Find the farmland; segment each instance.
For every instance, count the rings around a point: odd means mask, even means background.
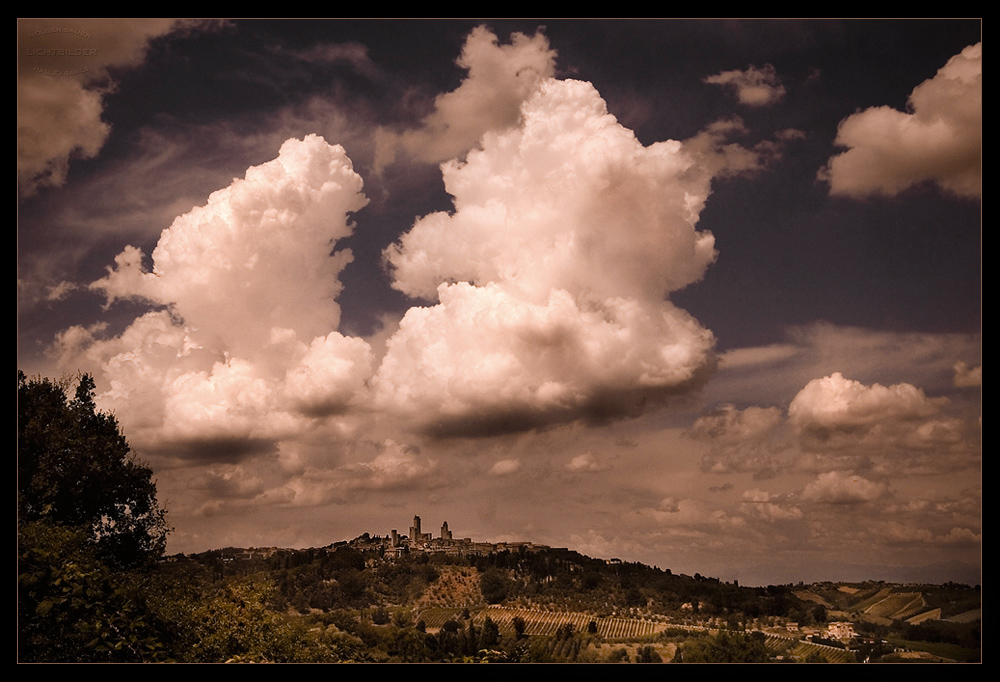
[[[596,635],[609,640],[634,640],[653,637],[671,627],[666,622],[637,618],[611,617],[597,617],[579,612],[551,611],[526,608],[491,606],[476,611],[471,617],[474,623],[480,627],[488,617],[499,626],[501,634],[513,634],[515,629],[513,624],[516,618],[521,618],[524,623],[524,634],[530,636],[554,636],[561,627],[570,624],[576,632],[589,632],[591,623],[595,623]],[[420,612],[418,618],[424,621],[429,631],[439,629],[447,620],[460,618],[461,609],[433,608]]]

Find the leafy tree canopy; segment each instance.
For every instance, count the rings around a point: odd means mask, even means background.
[[[767,662],[769,658],[765,636],[759,632],[741,633],[722,630],[714,637],[697,639],[687,643],[677,649],[674,661],[688,663],[748,663]]]
[[[69,382],[54,382],[45,378],[28,379],[19,369],[18,374],[18,505],[19,525],[37,522],[82,530],[103,560],[118,567],[131,568],[146,565],[162,556],[168,531],[164,510],[159,506],[151,470],[138,460],[122,433],[114,416],[98,411],[94,402],[95,383],[89,375],[81,376],[72,398],[67,395]]]
[[[502,573],[494,570],[490,570],[480,575],[480,589],[483,596],[487,603],[494,604],[498,604],[507,598],[511,587],[510,582]]]

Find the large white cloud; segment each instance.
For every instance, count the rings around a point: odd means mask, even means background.
[[[383,407],[410,414],[433,430],[461,429],[462,422],[485,429],[518,430],[549,422],[633,412],[650,397],[690,389],[712,368],[713,336],[692,318],[666,301],[665,295],[700,279],[715,256],[713,236],[695,229],[699,213],[709,193],[711,178],[700,153],[689,153],[681,142],[669,141],[645,147],[607,112],[604,102],[588,82],[549,80],[542,82],[522,110],[520,128],[488,133],[466,160],[443,164],[446,189],[454,196],[455,212],[426,215],[386,253],[395,287],[412,296],[439,301],[432,307],[410,309],[390,342],[376,381],[376,397]]]
[[[118,338],[98,339],[100,330],[69,330],[57,344],[65,361],[85,359],[101,368],[110,387],[103,400],[111,407],[129,405],[122,417],[152,444],[179,443],[200,444],[222,459],[296,432],[306,421],[342,412],[363,393],[375,359],[367,342],[337,333],[340,313],[336,298],[341,288],[338,275],[351,256],[346,250],[331,254],[336,242],[352,233],[350,214],[366,205],[361,183],[343,149],[312,135],[283,143],[277,159],[249,169],[245,177],[212,194],[207,203],[179,217],[162,234],[152,256],[153,268],[146,270],[140,250],[128,246],[105,277],[90,286],[106,294],[109,304],[118,298],[138,298],[166,308],[139,317]]]
[[[932,181],[946,191],[962,197],[980,197],[982,190],[982,43],[976,43],[952,58],[937,74],[914,89],[909,99],[909,112],[902,112],[886,106],[867,109],[842,120],[835,143],[848,150],[833,157],[820,172],[820,178],[829,183],[831,194],[858,197],[879,194],[893,196],[917,184]]]
[[[441,282],[467,281],[476,284],[502,282],[532,300],[541,301],[556,287],[599,301],[617,295],[653,301],[700,279],[715,256],[713,235],[694,229],[709,191],[711,176],[700,164],[701,157],[686,152],[681,142],[669,141],[643,147],[632,132],[618,124],[593,86],[586,82],[547,80],[524,106],[522,128],[484,136],[484,149],[470,152],[467,162],[451,161],[442,166],[446,189],[454,197],[455,213],[437,213],[424,217],[386,253],[394,275],[393,286],[410,295],[433,300]]]
[[[319,136],[311,135],[302,140],[290,140],[283,145],[276,160],[248,169],[246,177],[211,195],[207,204],[177,218],[162,234],[152,256],[154,268],[146,273],[137,250],[129,247],[116,260],[116,268],[91,287],[105,292],[110,301],[122,296],[136,296],[172,306],[206,343],[224,344],[227,351],[241,356],[257,354],[272,344],[276,330],[288,329],[307,342],[338,327],[340,312],[336,299],[341,289],[339,273],[352,257],[348,250],[330,254],[335,242],[349,235],[353,227],[346,215],[365,206],[360,181],[342,147],[329,145]]]

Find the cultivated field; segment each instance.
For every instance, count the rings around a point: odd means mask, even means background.
[[[597,634],[607,639],[634,640],[653,636],[671,627],[664,623],[635,618],[608,617],[602,618],[578,612],[558,612],[536,609],[490,606],[471,613],[472,620],[478,628],[489,616],[498,626],[502,635],[514,633],[513,620],[519,616],[525,622],[525,634],[533,636],[552,636],[563,625],[572,624],[574,631],[587,632],[592,621],[596,624]],[[437,630],[449,619],[459,620],[462,609],[433,607],[421,611],[417,617],[424,621],[428,630]]]

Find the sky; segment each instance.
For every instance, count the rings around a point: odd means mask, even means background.
[[[227,546],[318,547],[364,534],[406,533],[415,514],[435,533],[445,520],[456,536],[494,542],[523,540],[752,585],[824,580],[873,580],[982,583],[981,315],[982,61],[981,20],[26,20],[18,20],[18,368],[48,378],[93,374],[100,408],[114,413],[134,450],[152,469],[173,530],[166,551],[191,553]]]

